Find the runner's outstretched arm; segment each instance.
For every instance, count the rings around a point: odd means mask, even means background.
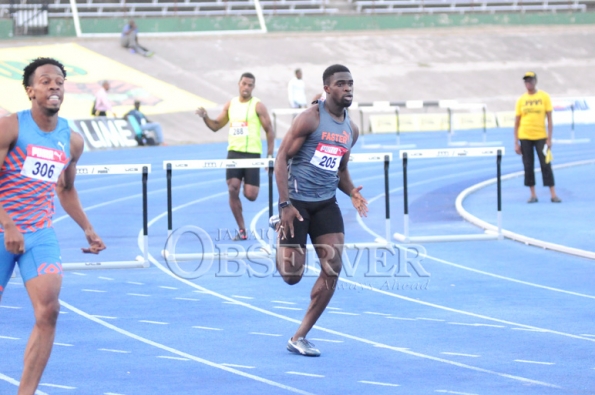
[[[209,118],[207,111],[203,107],[199,107],[194,113],[203,119],[206,126],[214,132],[218,131],[222,128],[229,122],[229,118],[228,113],[231,102],[227,102],[222,111],[216,119]]]
[[[76,165],[83,151],[84,142],[82,137],[77,132],[71,132],[71,142],[70,146],[71,156],[71,160],[68,166],[63,172],[60,177],[57,184],[56,189],[61,205],[67,213],[83,230],[89,244],[90,248],[83,248],[83,252],[96,254],[106,248],[102,240],[95,232],[82,207],[76,190],[74,184],[76,173]]]

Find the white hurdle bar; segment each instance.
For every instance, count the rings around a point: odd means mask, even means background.
[[[240,168],[255,168],[268,167],[272,170],[275,160],[271,158],[257,158],[255,159],[227,159],[205,160],[175,160],[163,161],[163,166],[167,173],[168,215],[168,237],[172,236],[173,228],[172,189],[172,180],[173,170],[194,170]],[[366,243],[344,243],[345,248],[391,248],[395,245],[391,241],[389,193],[389,165],[392,160],[392,153],[377,153],[355,154],[351,153],[349,162],[384,162],[385,198],[385,241]],[[261,252],[254,251],[241,253],[218,253],[214,252],[175,254],[175,260],[184,261],[198,259],[241,259],[274,258],[275,245],[271,243]],[[269,217],[273,215],[273,172],[269,171]],[[163,250],[161,255],[165,258],[171,257],[167,251]],[[312,245],[307,247],[311,249]]]
[[[440,107],[447,107],[449,128],[448,133],[448,146],[498,146],[503,143],[500,141],[487,142],[487,105],[483,103],[459,103],[455,101],[444,101],[440,103]],[[483,114],[483,142],[469,142],[465,141],[453,142],[451,137],[454,135],[453,126],[453,119],[452,110],[471,110],[474,109],[481,109]]]
[[[148,224],[147,191],[147,183],[148,175],[151,171],[151,164],[121,164],[117,165],[97,165],[77,166],[77,175],[109,175],[138,174],[142,174],[142,181],[143,239],[143,258],[129,261],[88,262],[62,263],[63,270],[70,270],[115,269],[140,268],[146,268],[150,266],[148,255]]]
[[[554,143],[561,144],[568,144],[585,143],[589,143],[591,139],[587,138],[577,139],[575,137],[575,109],[574,105],[570,105],[571,111],[571,138],[569,139],[558,139],[556,138],[552,139]]]
[[[505,151],[504,147],[483,147],[481,148],[456,148],[434,149],[406,150],[400,151],[400,155],[403,165],[403,183],[404,205],[404,234],[394,233],[393,237],[398,241],[405,243],[439,242],[446,241],[481,240],[502,240],[501,186],[501,159]],[[482,234],[422,236],[413,237],[409,235],[408,191],[407,182],[407,171],[408,159],[439,158],[468,157],[481,157],[483,156],[496,157],[497,175],[497,215],[498,229],[497,234],[489,233]]]
[[[167,201],[168,223],[168,237],[171,235],[173,227],[172,190],[172,182],[173,170],[197,170],[243,168],[269,168],[268,176],[269,186],[268,190],[269,194],[269,219],[273,214],[273,171],[275,162],[274,158],[255,158],[253,159],[225,159],[203,160],[167,160],[163,161],[163,167],[166,171],[167,185]]]
[[[362,148],[369,149],[385,148],[386,149],[398,149],[415,148],[417,144],[401,144],[400,139],[400,107],[394,105],[390,102],[386,101],[377,101],[370,103],[353,103],[350,109],[359,109],[360,121],[360,133],[362,144]],[[376,144],[365,144],[364,117],[364,113],[368,112],[373,113],[395,113],[396,129],[396,145]]]

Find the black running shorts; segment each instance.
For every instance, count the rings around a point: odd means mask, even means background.
[[[251,185],[259,187],[260,185],[260,168],[250,168],[246,169],[238,168],[228,168],[226,171],[226,181],[232,178],[243,179],[245,184]],[[251,159],[260,158],[260,154],[253,153],[249,153],[233,151],[228,151],[227,159]]]
[[[296,207],[304,221],[294,220],[294,238],[290,237],[289,231],[287,231],[287,238],[280,241],[281,245],[299,245],[305,248],[307,241],[307,237],[309,234],[312,244],[320,236],[333,233],[344,233],[344,225],[341,212],[337,202],[336,197],[324,201],[310,202],[291,199],[293,206]]]

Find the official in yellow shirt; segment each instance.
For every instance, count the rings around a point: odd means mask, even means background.
[[[550,96],[546,92],[537,90],[537,75],[533,72],[526,72],[523,77],[524,82],[527,92],[520,97],[516,104],[516,114],[514,132],[514,140],[515,152],[522,156],[525,174],[524,185],[530,188],[531,196],[527,203],[537,203],[538,199],[535,190],[534,154],[536,150],[541,168],[543,185],[550,188],[551,202],[558,203],[562,202],[555,191],[553,172],[550,163],[546,163],[544,151],[544,146],[551,150],[553,129],[552,114],[553,109]],[[546,130],[546,117],[547,119],[547,133]]]
[[[267,108],[258,98],[252,96],[252,92],[255,86],[255,76],[250,73],[243,73],[238,84],[240,95],[227,102],[222,111],[216,119],[209,118],[206,110],[201,107],[196,110],[196,114],[203,118],[207,127],[216,132],[229,123],[228,148],[228,159],[260,158],[262,152],[261,127],[266,132],[267,146],[267,156],[271,159],[273,155],[275,135]],[[229,194],[230,207],[238,226],[239,230],[235,240],[247,240],[248,237],[242,212],[242,204],[239,196],[243,181],[244,185],[244,196],[250,201],[255,201],[258,196],[260,184],[260,169],[256,168],[246,169],[235,168],[225,170]]]

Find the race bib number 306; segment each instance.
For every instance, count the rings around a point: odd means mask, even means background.
[[[32,145],[28,145],[27,150],[27,156],[22,167],[21,174],[27,177],[39,180],[56,183],[64,167],[68,160],[65,152],[51,148]]]
[[[337,171],[343,156],[348,150],[346,148],[338,146],[321,143],[319,143],[313,156],[310,163],[319,168],[328,171]]]

